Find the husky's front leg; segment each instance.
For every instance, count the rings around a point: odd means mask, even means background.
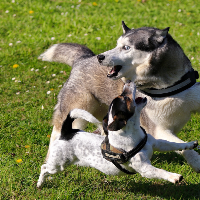
[[[157,168],[151,165],[151,163],[149,159],[145,153],[143,152],[139,152],[136,156],[131,159],[131,165],[135,171],[136,171],[141,174],[142,177],[151,178],[159,179],[163,179],[169,181],[173,183],[177,183],[181,181],[183,179],[182,175],[174,173],[169,172],[162,169]]]
[[[45,160],[45,162],[47,162],[50,152],[51,147],[53,142],[54,141],[59,138],[61,134],[61,130],[56,129],[55,125],[53,128],[53,129],[50,139],[49,147],[48,150]]]

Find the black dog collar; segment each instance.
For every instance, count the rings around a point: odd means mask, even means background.
[[[126,163],[129,159],[136,155],[144,146],[146,143],[147,139],[147,135],[145,130],[141,127],[145,135],[144,139],[134,148],[131,151],[127,152],[124,150],[119,148],[113,147],[115,146],[110,145],[109,140],[107,135],[101,145],[101,150],[103,157],[107,160],[111,162],[119,169],[125,173],[130,174],[135,174],[135,172],[131,172],[123,168],[120,164]]]
[[[193,71],[195,70],[193,69],[188,72],[178,81],[173,85],[169,87],[162,89],[149,88],[142,90],[138,90],[141,92],[151,97],[166,97],[174,95],[179,93],[189,88],[195,84],[197,79],[199,78],[199,75],[197,71]]]

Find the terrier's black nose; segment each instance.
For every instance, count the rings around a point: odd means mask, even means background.
[[[105,56],[101,54],[97,56],[97,58],[99,62],[99,63],[103,63],[102,62],[105,58]]]

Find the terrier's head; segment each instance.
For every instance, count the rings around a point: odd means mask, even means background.
[[[148,99],[144,98],[140,98],[142,97],[135,98],[136,91],[136,87],[133,82],[127,82],[124,87],[122,94],[114,99],[110,105],[107,115],[104,117],[103,124],[104,131],[107,135],[109,131],[117,131],[126,127],[126,126],[129,122],[134,123],[132,122],[139,123],[140,115],[141,111],[146,104]]]

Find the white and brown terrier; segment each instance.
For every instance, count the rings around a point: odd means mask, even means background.
[[[183,177],[179,174],[169,172],[152,166],[150,160],[154,150],[161,152],[188,149],[192,149],[199,145],[197,141],[186,143],[177,143],[164,140],[157,140],[152,136],[146,133],[140,126],[140,115],[141,111],[147,102],[146,98],[135,98],[136,89],[132,82],[125,84],[122,94],[113,100],[109,108],[107,116],[104,119],[104,130],[107,134],[106,138],[103,136],[76,129],[72,129],[72,123],[75,118],[81,118],[98,125],[100,122],[89,113],[86,111],[79,109],[74,109],[68,115],[62,126],[61,137],[53,142],[50,153],[46,163],[42,165],[39,179],[37,183],[38,188],[42,187],[46,177],[50,174],[54,174],[62,171],[68,166],[72,164],[83,166],[88,166],[93,167],[108,175],[123,175],[127,174],[140,173],[143,177],[163,179],[175,183],[181,181]]]

